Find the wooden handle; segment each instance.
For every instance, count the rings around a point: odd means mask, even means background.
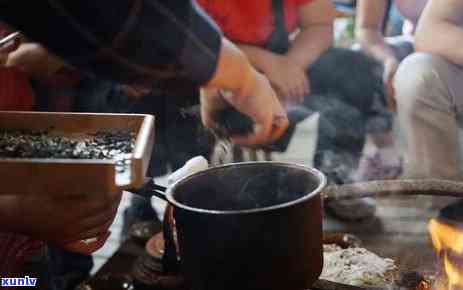
[[[367,197],[371,197],[397,195],[430,195],[456,197],[463,197],[463,182],[435,179],[417,179],[415,180],[390,180],[363,182],[343,185],[331,185],[326,187],[323,192],[323,197],[325,201],[344,199],[353,199]]]
[[[367,286],[369,287],[356,286],[344,284],[339,283],[321,279],[320,279],[315,282],[311,288],[311,289],[316,290],[386,290],[386,288],[381,287]]]

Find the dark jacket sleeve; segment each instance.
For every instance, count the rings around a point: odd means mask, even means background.
[[[76,1],[60,0],[0,0],[1,17],[4,22],[18,29],[31,39],[41,43],[73,65],[85,71],[117,81],[129,83],[151,83],[181,81],[195,85],[200,85],[208,81],[215,71],[221,46],[221,35],[219,30],[197,5],[194,0],[80,0]]]

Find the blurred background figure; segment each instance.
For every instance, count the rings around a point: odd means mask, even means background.
[[[405,176],[409,178],[436,178],[460,180],[462,176],[461,165],[461,143],[459,139],[460,118],[463,107],[462,83],[463,79],[463,56],[460,49],[463,39],[463,2],[454,0],[430,0],[425,9],[416,31],[415,39],[418,52],[406,58],[399,67],[395,79],[394,85],[397,95],[399,122],[407,143],[405,154],[406,160],[406,167]]]
[[[383,80],[389,108],[393,113],[396,109],[395,91],[392,83],[399,64],[405,57],[414,51],[413,36],[417,22],[427,0],[379,0],[375,1],[363,0],[358,0],[355,31],[356,39],[359,45],[355,47],[364,51],[373,57],[383,65]],[[362,159],[358,174],[360,180],[390,179],[399,177],[402,172],[402,162],[398,145],[391,131],[370,135],[370,149]],[[404,20],[398,21],[399,16]]]

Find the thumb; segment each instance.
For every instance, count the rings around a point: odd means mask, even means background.
[[[102,234],[97,237],[90,239],[77,241],[75,242],[68,243],[61,245],[62,248],[67,250],[71,252],[89,255],[101,248],[106,242],[112,232],[109,231],[103,234]]]

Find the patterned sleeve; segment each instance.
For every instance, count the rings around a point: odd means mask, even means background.
[[[145,84],[179,79],[197,85],[203,84],[211,78],[215,70],[221,46],[221,32],[197,5],[194,0],[177,0],[173,1],[155,0],[82,0],[76,1],[54,0],[8,0],[0,2],[2,20],[20,30],[33,40],[40,42],[75,66],[83,70],[118,81]]]

